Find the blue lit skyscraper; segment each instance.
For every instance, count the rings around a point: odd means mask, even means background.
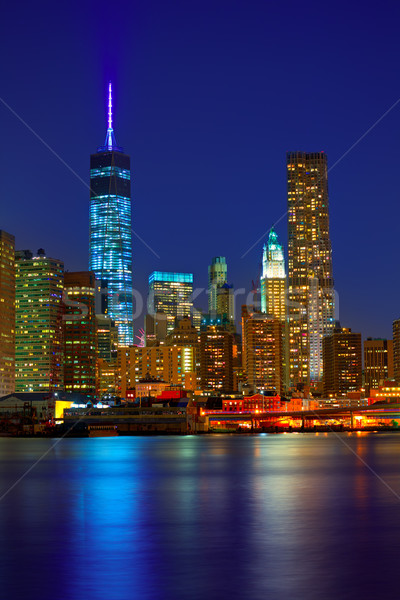
[[[193,291],[193,273],[187,273],[163,272],[156,271],[150,275],[149,280],[148,313],[151,315],[162,313],[166,314],[167,326],[167,333],[171,333],[175,326],[176,319],[180,319],[192,315],[193,309],[192,297]]]
[[[108,101],[108,126],[105,143],[90,159],[90,230],[89,269],[95,273],[97,279],[107,282],[107,314],[115,323],[118,329],[118,345],[123,346],[133,345],[132,265],[130,165],[130,157],[124,153],[122,148],[116,145],[112,122],[112,91],[110,82]]]

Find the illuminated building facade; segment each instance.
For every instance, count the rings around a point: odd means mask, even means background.
[[[90,232],[89,255],[89,270],[94,272],[98,281],[107,282],[107,315],[114,320],[118,330],[118,345],[127,346],[133,344],[132,267],[131,210],[130,157],[116,144],[112,122],[111,82],[109,88],[109,101],[108,126],[105,144],[90,158]]]
[[[384,339],[374,339],[368,338],[364,343],[364,378],[365,387],[369,389],[377,389],[385,380],[389,380],[393,378],[393,341]]]
[[[323,338],[323,353],[324,365],[323,390],[325,395],[344,395],[349,392],[360,390],[362,385],[362,364],[361,333],[352,333],[351,329],[345,328],[337,328],[329,335]]]
[[[35,257],[29,250],[16,252],[16,332],[15,339],[16,353],[15,392],[24,392],[57,391],[62,389],[64,384],[63,367],[63,302],[64,268],[63,262],[46,256],[44,250],[40,249]]]
[[[177,345],[190,346],[197,347],[199,340],[199,334],[196,328],[192,323],[190,318],[184,317],[178,321],[177,325],[173,330],[167,337],[166,343],[169,345]]]
[[[396,382],[400,384],[400,319],[398,319],[393,322],[393,364],[394,378]]]
[[[64,314],[63,318],[64,332],[64,388],[66,392],[81,392],[92,397],[96,396],[96,329],[95,306],[95,277],[93,273],[87,272],[65,272],[64,277]]]
[[[333,331],[335,321],[331,242],[329,232],[329,210],[327,164],[327,156],[323,153],[288,152],[287,158],[288,204],[288,273],[289,327],[289,370],[291,384],[306,384],[321,381],[323,373],[322,339]]]
[[[217,289],[227,283],[227,265],[225,257],[218,256],[212,259],[211,265],[209,265],[208,270],[209,298],[208,296],[209,313],[212,314],[218,313],[217,300]]]
[[[99,358],[109,362],[116,358],[118,346],[118,331],[113,320],[105,315],[97,314],[96,316],[97,354]]]
[[[216,293],[216,301],[217,313],[216,313],[218,317],[226,318],[228,321],[228,328],[233,334],[236,330],[235,323],[234,290],[232,286],[225,283],[217,288]]]
[[[150,346],[157,345],[161,343],[165,343],[167,335],[167,316],[163,313],[155,313],[153,314],[147,314],[145,317],[145,345]]]
[[[200,336],[200,381],[201,389],[225,392],[233,391],[233,335],[228,331],[221,327],[210,325],[205,331],[201,331]]]
[[[279,395],[283,387],[283,346],[282,335],[283,325],[280,320],[263,313],[257,312],[244,305],[242,309],[242,340],[243,346],[242,359],[248,385],[255,390],[273,390]]]
[[[4,231],[0,230],[0,334],[0,397],[14,392],[15,362],[15,240],[14,236]]]
[[[269,234],[268,242],[263,248],[261,286],[261,312],[266,314],[270,317],[277,319],[282,323],[283,367],[283,378],[286,388],[289,387],[289,331],[287,317],[287,280],[285,266],[285,261],[283,245],[279,243],[277,234],[273,227]]]
[[[278,237],[273,227],[269,233],[268,244],[263,246],[262,272],[261,283],[261,312],[266,313],[284,322],[286,321],[286,280],[285,261],[283,247],[278,241]]]
[[[193,310],[193,304],[191,299],[193,291],[193,273],[180,273],[155,271],[150,275],[149,280],[148,313],[152,315],[156,313],[165,313],[167,321],[167,335],[174,329],[176,319],[180,319],[192,314]]]
[[[133,346],[128,348],[120,348],[118,351],[118,371],[120,375],[120,383],[121,397],[126,398],[126,390],[133,389],[139,381],[147,376],[166,382],[166,385],[186,386],[188,376],[191,379],[195,370],[194,348],[189,346],[167,346],[140,347]]]

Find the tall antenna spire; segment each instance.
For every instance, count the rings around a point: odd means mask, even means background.
[[[112,130],[112,84],[110,80],[109,84],[109,88],[108,105],[108,130]]]
[[[107,130],[105,144],[101,147],[97,151],[110,151],[114,150],[122,152],[122,148],[117,146],[113,129],[112,120],[112,84],[110,80],[108,87],[108,113],[107,122],[108,126]]]

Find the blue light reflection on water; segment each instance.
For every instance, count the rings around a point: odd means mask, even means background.
[[[145,437],[84,439],[64,439],[0,502],[1,580],[5,598],[127,599],[226,598],[352,598],[387,597],[395,586],[400,545],[400,502],[335,435]],[[395,491],[400,492],[400,435],[372,435],[364,436],[344,435],[342,439],[367,462]],[[0,439],[0,495],[6,489],[55,442],[52,440]]]

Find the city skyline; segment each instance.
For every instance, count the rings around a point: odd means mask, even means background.
[[[103,131],[106,101],[99,102],[111,78],[116,92],[115,118],[120,142],[132,157],[134,167],[135,231],[158,256],[135,236],[135,285],[145,298],[148,275],[154,270],[193,271],[199,287],[207,287],[207,266],[212,256],[225,255],[230,269],[230,284],[249,289],[258,272],[260,250],[270,228],[286,211],[285,153],[289,150],[324,151],[328,154],[334,272],[342,323],[369,337],[391,337],[391,322],[399,316],[396,302],[397,286],[390,274],[390,260],[382,265],[370,239],[389,257],[397,254],[395,220],[387,217],[397,212],[396,147],[400,125],[399,104],[380,120],[398,99],[397,85],[393,77],[396,53],[392,51],[391,35],[399,8],[393,8],[388,14],[371,8],[361,17],[354,7],[346,7],[346,21],[330,13],[323,36],[316,25],[328,9],[319,7],[317,14],[291,7],[297,17],[287,23],[282,7],[261,7],[248,9],[245,29],[238,6],[229,6],[229,11],[213,11],[213,23],[206,19],[212,5],[184,8],[185,28],[176,7],[155,3],[158,19],[152,19],[150,8],[127,7],[126,18],[133,35],[127,37],[128,25],[111,15],[106,22],[100,14],[65,15],[64,24],[78,38],[83,31],[93,44],[91,53],[59,43],[57,25],[45,33],[32,6],[17,34],[11,26],[0,40],[5,49],[12,41],[16,51],[5,66],[2,112],[4,140],[9,150],[2,167],[7,169],[4,192],[9,201],[1,212],[2,228],[16,235],[16,248],[45,247],[49,254],[63,259],[69,271],[86,269],[88,218],[77,219],[87,205],[87,187],[41,143],[10,109],[22,119],[87,183],[87,158]],[[291,57],[300,43],[312,57],[320,101],[312,100],[306,70]],[[10,158],[21,147],[30,156],[23,173],[38,194],[25,187],[23,194],[14,183],[19,176],[18,162]],[[365,284],[371,271],[384,269],[379,301]],[[224,224],[209,244],[199,244],[192,254],[181,249],[193,240],[208,236],[215,223]],[[372,44],[366,27],[359,27],[360,21],[380,24],[379,43]],[[281,241],[287,249],[285,216],[275,227]],[[22,33],[32,50],[28,54],[13,43]],[[180,227],[180,240],[171,244],[171,228]],[[195,210],[187,228],[188,209],[204,204],[204,210]],[[59,206],[64,218],[54,221],[54,206]],[[48,54],[44,40],[54,48],[54,59]],[[295,85],[298,102],[290,100]],[[369,132],[347,155],[349,148]],[[149,220],[149,209],[158,218]],[[55,58],[61,69],[52,68]],[[246,210],[251,206],[257,218]]]

